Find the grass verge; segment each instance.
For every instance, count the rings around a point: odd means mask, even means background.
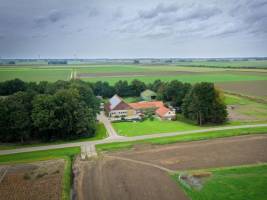
[[[190,141],[203,140],[219,138],[227,137],[244,135],[257,134],[263,134],[267,133],[267,127],[257,127],[255,128],[246,128],[238,129],[226,130],[214,131],[199,133],[180,135],[168,137],[157,138],[127,142],[119,142],[106,144],[102,144],[96,145],[97,152],[98,151],[108,151],[124,149],[128,149],[132,148],[135,144],[140,144],[144,143],[161,145],[179,142],[185,142]]]
[[[202,178],[201,183],[203,187],[201,189],[197,189],[185,183],[181,183],[178,178],[178,174],[172,176],[176,182],[178,182],[189,197],[193,200],[212,200],[215,196],[217,200],[223,200],[228,199],[241,200],[246,199],[261,200],[266,198],[267,194],[267,163],[262,164],[243,166],[224,168],[211,169],[203,170],[198,170],[197,173],[201,172],[211,172],[212,174],[210,177]]]
[[[69,148],[65,148],[52,150],[40,151],[24,153],[20,153],[8,155],[4,155],[0,156],[0,165],[3,164],[9,164],[26,163],[40,161],[54,159],[58,159],[62,158],[66,161],[64,169],[63,186],[62,195],[62,199],[65,200],[69,200],[70,198],[71,181],[73,180],[71,179],[72,173],[72,159],[76,154],[80,153],[80,148],[78,147],[73,147]]]

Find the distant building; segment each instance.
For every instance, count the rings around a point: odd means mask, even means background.
[[[105,106],[105,110],[106,114],[109,118],[130,118],[135,116],[136,115],[136,111],[120,97],[118,95],[114,95]]]
[[[156,100],[157,96],[157,94],[151,90],[147,89],[148,90],[143,91],[140,96],[141,96],[142,100],[147,101],[152,101]]]

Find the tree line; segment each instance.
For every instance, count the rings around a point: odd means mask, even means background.
[[[53,140],[65,138],[73,138],[94,135],[96,128],[96,115],[99,110],[99,101],[95,96],[101,96],[104,98],[109,98],[116,94],[122,97],[140,96],[140,93],[146,89],[150,89],[156,92],[158,100],[168,102],[180,112],[185,117],[194,121],[200,125],[207,123],[221,123],[225,121],[227,117],[226,105],[224,104],[221,92],[216,89],[213,83],[198,83],[193,85],[188,83],[183,83],[177,80],[166,82],[159,80],[146,84],[139,80],[134,80],[130,82],[121,80],[112,85],[107,82],[99,81],[94,83],[84,82],[80,80],[64,81],[58,81],[54,83],[50,83],[46,81],[37,82],[25,82],[18,79],[0,82],[0,122],[0,140],[3,142],[11,142],[18,141],[23,142],[36,139],[41,140]]]
[[[121,80],[112,85],[107,82],[99,81],[91,85],[95,94],[108,98],[114,95],[115,93],[122,97],[139,96],[141,92],[146,89],[150,89],[157,93],[157,99],[166,102],[170,102],[170,104],[183,114],[183,116],[196,122],[197,124],[202,125],[206,123],[222,123],[226,121],[227,117],[227,112],[225,103],[223,101],[222,93],[216,89],[213,83],[198,83],[193,85],[188,83],[184,83],[177,80],[166,82],[159,80],[155,80],[154,82],[147,84],[139,80],[134,80],[129,83]]]
[[[0,84],[0,92],[2,96],[0,99],[0,142],[25,142],[35,140],[49,141],[53,140],[93,136],[96,130],[96,117],[99,107],[99,101],[95,96],[89,84],[81,81],[58,81],[54,83],[43,82],[37,83],[26,83],[20,80],[17,79],[5,82]]]

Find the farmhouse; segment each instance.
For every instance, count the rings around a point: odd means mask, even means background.
[[[105,110],[106,114],[109,118],[132,118],[136,116],[136,112],[130,105],[125,102],[124,101],[122,98],[115,94],[109,101],[105,106]]]
[[[146,89],[148,90],[143,91],[140,95],[142,99],[142,100],[147,101],[151,101],[156,100],[157,94],[151,90]]]
[[[140,113],[139,114],[143,113],[148,110],[153,111],[154,115],[155,114],[162,119],[169,120],[173,119],[175,116],[175,111],[168,109],[170,108],[165,107],[162,101],[153,101],[151,102],[143,102],[131,103],[129,104],[132,108],[136,110],[136,113]]]
[[[109,101],[105,106],[105,110],[106,114],[111,120],[122,119],[122,118],[130,120],[133,119],[140,119],[140,116],[146,112],[149,111],[156,115],[162,119],[170,120],[174,118],[175,116],[175,111],[170,110],[169,108],[165,107],[162,101],[153,101],[149,102],[145,101],[134,103],[126,103],[122,98],[115,94]]]

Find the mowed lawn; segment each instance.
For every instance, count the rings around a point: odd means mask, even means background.
[[[119,134],[125,136],[134,136],[152,134],[159,133],[174,132],[179,131],[194,130],[203,128],[205,127],[201,127],[187,123],[179,121],[161,121],[156,119],[152,120],[154,121],[146,120],[142,122],[116,122],[112,124],[114,128],[118,133]]]
[[[181,184],[183,188],[189,197],[193,200],[247,200],[262,200],[267,199],[267,164],[263,164],[261,165],[249,166],[217,169],[211,171],[212,175],[204,180],[203,188],[199,190],[189,187],[185,187],[187,185]],[[177,176],[174,176],[174,177],[177,182]]]

